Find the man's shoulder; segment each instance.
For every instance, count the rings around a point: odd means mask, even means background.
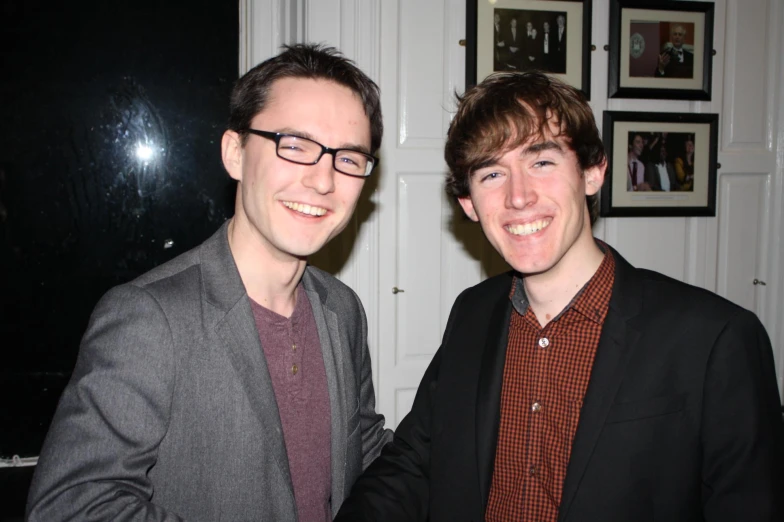
[[[205,261],[212,264],[221,273],[226,273],[226,263],[234,265],[229,248],[226,228],[227,222],[209,237],[189,250],[154,268],[132,280],[129,284],[139,287],[152,289],[158,287],[179,283],[183,283],[189,280],[201,280],[200,267]]]
[[[176,316],[193,310],[193,303],[197,302],[201,293],[200,272],[198,265],[198,254],[191,250],[139,276],[134,280],[112,287],[104,294],[95,307],[94,314],[111,313],[130,308],[147,307],[158,308],[168,315],[172,313]]]
[[[122,300],[145,294],[158,302],[160,306],[166,307],[166,302],[177,306],[183,299],[190,300],[197,298],[201,294],[202,286],[202,250],[207,243],[216,240],[215,235],[200,244],[164,263],[155,267],[132,280],[114,287],[107,292],[103,299]]]
[[[128,284],[140,287],[154,287],[166,280],[180,278],[191,269],[200,265],[198,251],[199,245],[154,268],[132,280]]]
[[[741,315],[751,315],[756,317],[752,312],[707,289],[703,288],[678,280],[655,271],[641,268],[635,268],[636,273],[641,277],[644,302],[646,309],[668,311],[683,317],[690,316],[714,319],[720,321],[725,321],[729,318]]]

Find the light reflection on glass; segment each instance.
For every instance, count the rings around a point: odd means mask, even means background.
[[[136,151],[136,157],[140,160],[147,162],[152,159],[154,153],[153,148],[148,145],[139,143],[141,144],[137,144]]]

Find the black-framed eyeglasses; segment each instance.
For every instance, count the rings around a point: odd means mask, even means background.
[[[293,163],[305,165],[316,165],[324,154],[329,154],[333,156],[333,166],[335,170],[347,175],[363,177],[369,176],[378,162],[378,158],[357,150],[344,148],[333,149],[325,146],[313,140],[294,135],[246,128],[246,132],[268,139],[275,142],[278,157]]]

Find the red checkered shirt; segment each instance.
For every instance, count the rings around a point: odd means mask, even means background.
[[[604,247],[605,256],[596,273],[558,316],[542,328],[528,302],[522,280],[515,277],[510,295],[514,308],[511,316],[501,398],[501,418],[491,487],[486,513],[486,522],[513,521],[557,521],[563,485],[580,414],[604,320],[606,316],[613,284],[615,263],[609,248]]]

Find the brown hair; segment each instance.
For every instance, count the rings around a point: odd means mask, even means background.
[[[370,121],[371,141],[371,154],[379,149],[383,133],[383,125],[378,86],[350,60],[346,58],[334,48],[316,44],[299,44],[290,46],[283,46],[284,51],[254,67],[239,79],[233,89],[230,101],[230,115],[227,129],[240,133],[244,145],[252,119],[265,108],[271,87],[276,80],[284,78],[298,78],[333,81],[352,90],[362,101],[365,113]]]
[[[521,145],[533,138],[541,138],[550,133],[551,125],[558,129],[558,134],[575,153],[581,171],[603,164],[606,160],[604,147],[591,110],[584,95],[579,91],[563,82],[539,72],[534,71],[522,73],[503,73],[493,74],[458,97],[458,110],[448,129],[445,156],[449,171],[446,182],[447,193],[455,197],[466,197],[470,195],[470,176],[477,166],[499,157],[505,152]],[[598,216],[598,194],[586,197],[592,225]]]

